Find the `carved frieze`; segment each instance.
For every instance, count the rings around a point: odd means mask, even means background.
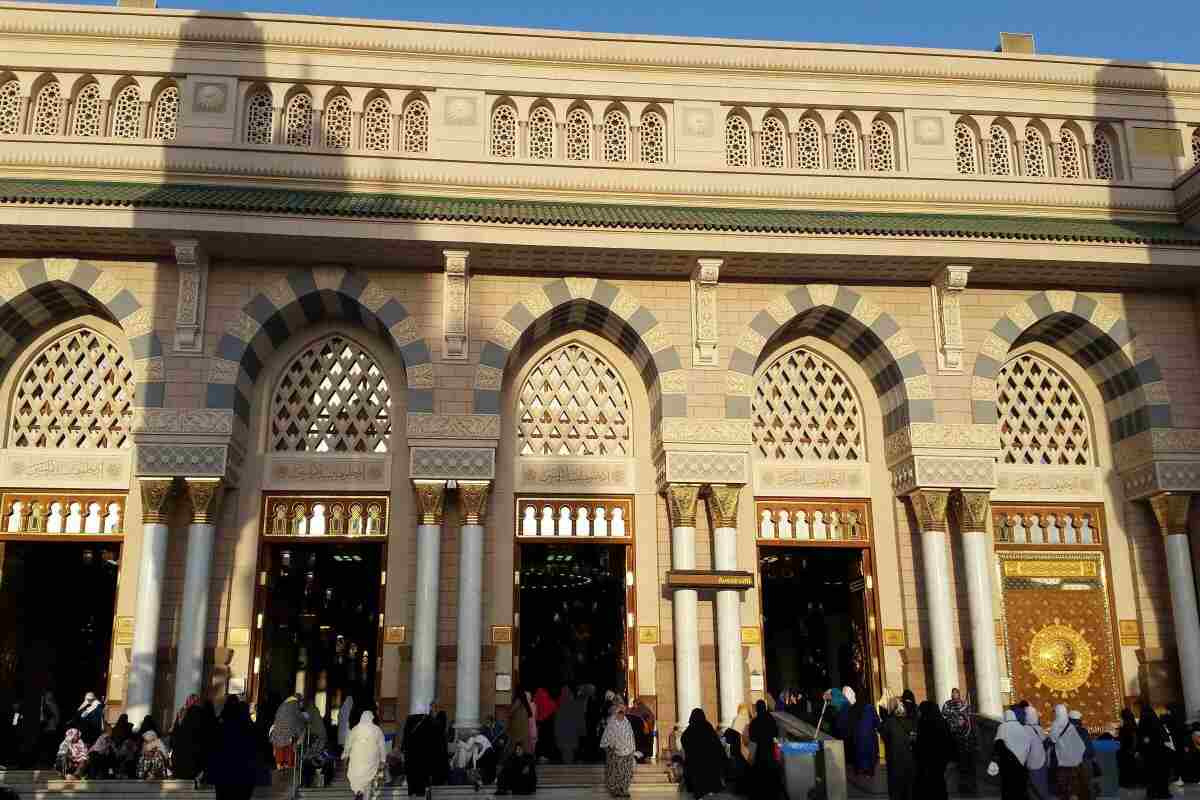
[[[885,438],[885,456],[889,464],[922,449],[936,451],[990,450],[999,452],[1001,445],[997,426],[992,424],[964,424],[912,423]]]
[[[635,463],[632,459],[612,460],[549,458],[541,459],[527,456],[519,459],[517,467],[517,490],[523,491],[566,492],[631,492],[635,490]]]
[[[1195,461],[1154,461],[1121,473],[1127,500],[1142,499],[1158,492],[1200,492],[1200,460]]]
[[[754,489],[756,494],[770,496],[817,497],[867,497],[870,493],[869,474],[865,464],[810,464],[781,462],[771,463],[756,462],[754,469]]]
[[[224,477],[228,450],[227,445],[203,444],[166,443],[161,444],[139,443],[135,450],[135,464],[136,474],[140,476]]]
[[[170,433],[223,435],[232,435],[233,425],[233,411],[228,409],[181,409],[136,407],[134,411],[133,429],[134,433],[147,433],[151,434]]]
[[[204,329],[207,301],[208,275],[209,266],[207,256],[196,239],[184,239],[172,241],[178,273],[178,288],[175,333],[175,351],[179,353],[198,354],[204,351]]]
[[[989,456],[972,457],[968,456],[933,456],[917,455],[892,466],[893,489],[898,494],[903,494],[918,488],[993,488],[996,484],[996,467],[994,459]]]
[[[661,443],[666,444],[674,443],[687,444],[742,444],[749,445],[751,441],[751,420],[726,420],[675,418],[667,418],[662,421],[661,430]]]
[[[410,476],[414,478],[492,480],[495,476],[495,449],[486,447],[435,447],[415,446],[410,449]]]
[[[468,264],[469,250],[444,250],[443,313],[444,357],[448,360],[466,360],[468,356],[469,322],[469,277]]]
[[[409,412],[407,416],[407,434],[409,438],[470,439],[496,440],[500,437],[500,415],[482,414],[458,415]]]
[[[0,451],[0,485],[14,488],[113,489],[128,490],[130,483],[132,456],[131,451],[70,450],[15,448]]]
[[[718,368],[718,327],[717,304],[719,274],[723,259],[711,258],[700,258],[693,272],[690,285],[692,305],[691,313],[693,340],[693,366],[698,368],[713,369]]]
[[[747,453],[734,451],[684,450],[669,450],[664,451],[661,457],[662,468],[659,477],[660,484],[671,483],[719,483],[742,484],[748,482],[749,470],[749,458]]]
[[[318,488],[333,489],[347,484],[357,490],[387,490],[391,482],[392,458],[389,454],[273,454],[265,458],[264,490],[310,490]]]

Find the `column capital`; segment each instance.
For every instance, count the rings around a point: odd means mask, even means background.
[[[422,525],[431,525],[442,526],[444,518],[444,506],[446,486],[446,480],[414,480],[413,482],[418,510],[418,523]]]
[[[138,478],[142,504],[142,515],[143,523],[152,524],[160,524],[165,523],[170,512],[170,504],[174,479],[168,477],[164,478]]]
[[[219,508],[222,480],[218,478],[184,478],[184,487],[192,506],[192,523],[213,525],[216,521]]]
[[[463,525],[482,525],[486,515],[491,486],[491,481],[459,481],[458,486],[460,503],[464,512]]]
[[[673,483],[667,485],[665,490],[672,527],[694,527],[696,520],[696,507],[700,489],[700,484],[689,484]]]
[[[1186,493],[1161,492],[1148,498],[1163,537],[1178,534],[1188,535],[1188,516],[1190,508],[1191,495]]]
[[[959,508],[962,532],[984,532],[987,528],[987,519],[990,513],[990,491],[961,490]]]
[[[939,489],[917,489],[908,495],[918,522],[921,533],[939,531],[944,533],[947,529],[947,513],[949,502],[950,491]]]
[[[708,484],[708,506],[713,528],[737,528],[738,506],[742,485],[736,484]]]

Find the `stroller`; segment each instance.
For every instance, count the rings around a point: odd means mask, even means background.
[[[495,780],[496,766],[496,750],[484,734],[477,734],[457,743],[451,765],[448,785],[472,785],[477,792],[482,786]]]

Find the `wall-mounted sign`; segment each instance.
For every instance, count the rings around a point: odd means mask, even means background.
[[[407,633],[406,626],[402,625],[396,626],[388,626],[385,628],[384,641],[385,644],[393,644],[397,645],[406,643],[407,638]]]
[[[754,584],[754,577],[752,572],[743,571],[669,570],[666,577],[666,583],[670,588],[715,589],[732,589],[743,590],[753,588]]]
[[[639,644],[645,644],[651,645],[659,643],[659,630],[657,626],[642,626],[638,628],[638,640]]]
[[[121,646],[131,645],[133,643],[134,631],[134,618],[127,616],[120,616],[116,618],[114,628],[114,644]]]
[[[250,629],[247,627],[238,627],[230,629],[228,637],[228,646],[232,647],[249,646],[250,642]]]
[[[761,636],[760,629],[755,626],[742,626],[740,632],[740,640],[743,645],[755,645],[761,643]]]
[[[1121,646],[1137,646],[1141,643],[1140,634],[1140,628],[1137,619],[1123,619],[1118,622],[1119,637]]]
[[[505,673],[496,673],[495,687],[497,692],[507,692],[512,690],[512,685],[511,674]]]
[[[883,642],[885,646],[903,648],[905,645],[905,635],[903,629],[891,628],[883,628]]]
[[[506,644],[504,645],[512,644],[513,638],[513,630],[512,626],[492,626],[491,631],[491,638],[492,644],[497,645]]]

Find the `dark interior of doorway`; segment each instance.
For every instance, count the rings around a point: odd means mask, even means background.
[[[269,574],[262,633],[259,706],[270,720],[284,698],[298,692],[318,708],[329,724],[335,722],[335,714],[348,692],[356,694],[356,707],[361,709],[366,699],[373,697],[378,658],[382,549],[381,544],[291,543],[272,545],[268,554]]]
[[[0,542],[0,700],[8,712],[11,702],[21,702],[26,714],[37,718],[41,694],[46,690],[53,690],[60,712],[64,724],[89,690],[102,699],[107,692],[121,544],[113,542],[7,542]]]
[[[863,550],[851,548],[760,548],[760,572],[762,583],[764,646],[768,690],[775,698],[782,692],[799,693],[804,699],[795,710],[806,716],[819,712],[822,692],[832,687],[850,686],[857,692],[869,692],[869,653],[864,633],[866,614],[862,569]]]
[[[523,688],[531,692],[543,686],[556,695],[564,684],[595,686],[597,698],[610,690],[622,695],[626,693],[626,641],[625,544],[520,544],[519,633],[519,679]]]

